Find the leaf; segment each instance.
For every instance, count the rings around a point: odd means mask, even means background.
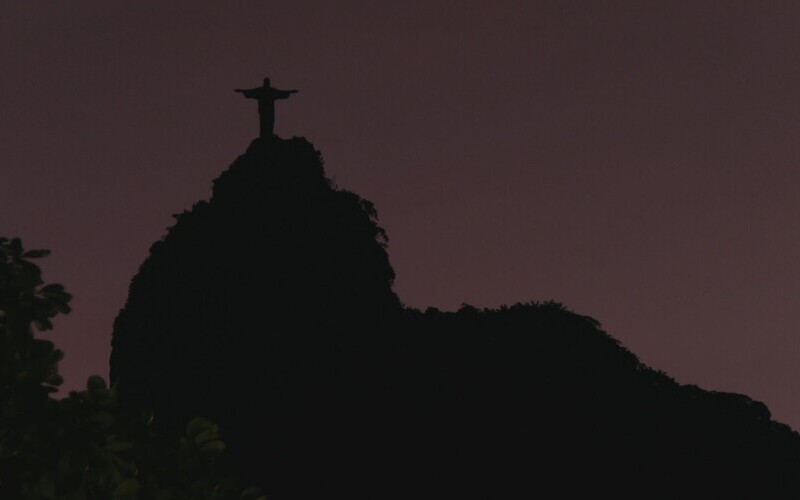
[[[115,465],[118,470],[127,475],[136,475],[137,471],[136,465],[121,458],[117,455],[112,452],[109,452],[103,455],[108,461]]]
[[[218,439],[218,429],[216,425],[215,425],[210,428],[208,428],[197,435],[194,439],[194,443],[198,446],[202,446],[207,443]]]
[[[62,301],[55,301],[52,305],[56,311],[62,314],[66,314],[70,313],[72,309],[71,308],[66,302]]]
[[[155,420],[155,416],[153,411],[148,409],[149,410],[144,410],[141,415],[142,421],[144,425],[149,426],[154,424]]]
[[[22,255],[23,258],[41,258],[50,255],[51,251],[46,249],[34,249],[25,252]]]
[[[89,421],[96,424],[102,428],[107,428],[112,426],[115,421],[114,416],[110,413],[101,411],[93,414],[89,417]]]
[[[240,498],[243,500],[266,500],[266,496],[260,488],[256,487],[250,487],[241,492]]]
[[[87,379],[86,388],[91,392],[98,392],[107,389],[107,387],[104,379],[97,375],[92,375]]]
[[[52,283],[54,284],[49,284],[41,288],[41,292],[45,294],[53,294],[64,293],[64,286],[57,283]]]
[[[209,453],[219,453],[223,452],[226,448],[225,444],[220,440],[216,440],[207,442],[200,447],[201,451]]]
[[[136,479],[130,478],[123,481],[117,486],[113,492],[113,496],[116,498],[128,496],[135,494],[140,488],[139,482]]]
[[[45,331],[50,330],[54,327],[53,326],[52,322],[48,319],[44,318],[42,318],[34,320],[34,326],[40,331]]]
[[[207,429],[211,428],[214,424],[210,421],[204,418],[200,417],[194,417],[187,425],[187,433],[190,437],[194,437]]]
[[[129,450],[134,447],[133,443],[127,443],[124,441],[113,441],[106,444],[106,450],[115,452],[125,451]]]
[[[19,273],[18,280],[20,285],[26,288],[31,288],[42,284],[41,271],[40,267],[28,261],[22,260],[16,262],[16,267]]]
[[[12,238],[9,243],[9,247],[13,256],[18,257],[20,256],[23,250],[22,244],[20,238]]]

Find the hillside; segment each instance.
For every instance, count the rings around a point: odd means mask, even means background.
[[[334,185],[325,175],[321,156],[306,139],[258,139],[214,183],[213,196],[180,215],[165,237],[156,243],[131,284],[129,298],[114,325],[111,376],[128,405],[152,407],[164,436],[175,432],[190,416],[203,415],[219,422],[231,453],[230,467],[251,483],[262,484],[275,500],[317,498],[528,498],[556,490],[565,496],[608,493],[620,497],[763,497],[800,494],[800,437],[786,426],[772,421],[766,406],[743,395],[705,391],[695,386],[681,386],[664,374],[647,367],[590,319],[554,303],[524,303],[485,311],[466,306],[456,312],[406,309],[392,290],[394,275],[387,253],[387,239],[372,203]]]

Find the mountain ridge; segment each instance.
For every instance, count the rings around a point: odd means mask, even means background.
[[[214,182],[212,198],[179,215],[165,237],[155,243],[131,284],[129,299],[114,324],[111,376],[127,405],[152,407],[165,436],[175,432],[190,416],[201,415],[217,419],[230,446],[231,468],[278,499],[332,498],[481,498],[547,491],[582,494],[612,491],[621,496],[685,496],[686,491],[711,495],[777,495],[800,491],[800,435],[772,419],[766,406],[743,395],[702,390],[696,386],[678,384],[666,374],[649,368],[590,318],[569,311],[556,302],[526,303],[481,310],[467,305],[455,312],[406,308],[392,289],[394,277],[387,250],[388,239],[372,203],[336,186],[325,176],[323,157],[306,139],[257,138]]]

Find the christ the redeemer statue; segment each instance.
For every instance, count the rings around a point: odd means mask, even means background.
[[[247,89],[235,89],[235,92],[242,93],[247,99],[257,99],[260,119],[260,138],[271,138],[273,134],[275,107],[275,100],[288,98],[292,94],[297,92],[297,90],[280,90],[271,87],[269,78],[265,78],[262,87]]]

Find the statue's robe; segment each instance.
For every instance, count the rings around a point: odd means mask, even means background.
[[[257,99],[260,119],[260,135],[263,139],[273,136],[275,113],[275,100],[288,98],[294,91],[289,91],[276,89],[269,87],[258,87],[260,88],[247,89],[239,91],[247,98]]]

